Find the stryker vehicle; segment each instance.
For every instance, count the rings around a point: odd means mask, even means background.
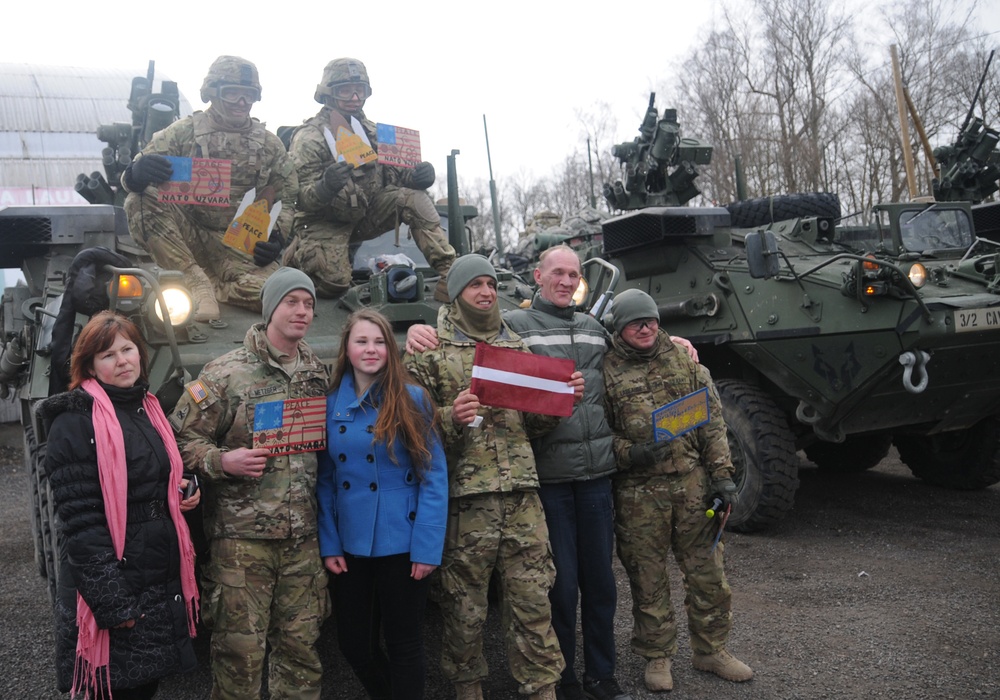
[[[77,333],[93,313],[104,308],[116,309],[137,323],[149,345],[151,388],[168,412],[177,401],[185,383],[196,376],[204,364],[241,345],[248,327],[261,320],[260,314],[221,303],[222,322],[196,323],[191,319],[192,303],[179,272],[159,269],[129,235],[124,210],[107,202],[76,206],[29,206],[0,208],[0,267],[21,269],[26,283],[5,288],[0,306],[0,397],[14,396],[20,405],[29,482],[36,564],[40,574],[48,579],[50,593],[55,593],[59,544],[49,485],[43,469],[46,437],[33,409],[41,400],[66,388],[69,353]],[[437,277],[413,242],[407,239],[405,224],[401,226],[400,247],[395,247],[395,230],[363,244],[354,253],[354,285],[340,300],[318,299],[308,341],[324,361],[333,364],[339,347],[340,333],[349,313],[363,306],[374,306],[389,317],[402,342],[407,327],[414,323],[436,324],[439,304],[431,299]],[[84,189],[106,193],[92,201],[122,201],[117,185],[123,163],[122,148],[134,154],[153,132],[146,129],[143,111],[161,102],[149,89],[150,80],[140,86],[140,98],[128,101],[136,117],[132,125],[101,126],[97,136],[114,135],[113,151],[104,153],[108,178],[89,177],[99,185]],[[476,215],[475,208],[458,204],[454,151],[448,158],[449,206],[439,210],[453,246],[460,252],[469,250],[469,235],[463,222]],[[514,308],[532,293],[510,273],[498,272],[501,308]],[[408,255],[414,267],[391,256]]]
[[[977,237],[970,202],[910,202],[874,206],[868,226],[841,226],[838,198],[829,194],[792,195],[739,202],[726,207],[683,207],[695,194],[696,166],[710,162],[711,146],[681,136],[673,109],[659,117],[652,100],[638,138],[612,150],[624,166],[625,178],[604,190],[613,208],[633,210],[603,222],[603,250],[582,251],[590,304],[599,318],[613,295],[627,288],[640,288],[655,297],[665,330],[690,340],[712,374],[723,402],[741,504],[728,523],[743,532],[761,529],[779,520],[791,509],[798,484],[799,448],[824,472],[857,472],[877,465],[893,444],[914,475],[929,483],[959,489],[981,489],[1000,481],[1000,244]]]

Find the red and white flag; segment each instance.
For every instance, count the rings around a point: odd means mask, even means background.
[[[552,358],[507,348],[497,347],[477,342],[470,391],[485,405],[547,415],[571,416],[575,398],[573,388],[567,385],[575,369],[574,361],[568,359]]]

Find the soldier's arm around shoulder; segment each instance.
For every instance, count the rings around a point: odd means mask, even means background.
[[[201,376],[187,385],[181,398],[168,418],[176,436],[179,450],[187,470],[195,472],[209,480],[217,480],[229,478],[222,468],[222,455],[224,451],[220,444],[234,421],[225,385],[208,376],[203,372]]]
[[[435,350],[429,350],[416,354],[406,353],[403,358],[404,365],[416,382],[424,388],[437,407],[441,421],[442,438],[446,447],[454,446],[464,435],[463,428],[456,426],[452,420],[453,406],[453,399],[449,400],[444,391],[446,378],[442,376],[443,358],[443,353],[440,348]]]

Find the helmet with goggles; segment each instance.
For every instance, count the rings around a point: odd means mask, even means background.
[[[322,81],[316,88],[315,97],[316,101],[324,105],[330,97],[339,100],[351,100],[355,95],[361,100],[366,100],[372,93],[366,66],[360,61],[353,58],[338,58],[328,63],[323,72]]]
[[[215,97],[227,102],[236,103],[243,100],[249,103],[260,101],[261,89],[257,68],[251,61],[235,56],[220,56],[212,64],[204,80],[200,94],[202,101],[208,102]]]

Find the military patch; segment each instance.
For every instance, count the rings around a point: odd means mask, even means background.
[[[209,396],[208,392],[203,383],[199,380],[198,380],[188,385],[187,390],[192,397],[196,404],[199,404]]]

